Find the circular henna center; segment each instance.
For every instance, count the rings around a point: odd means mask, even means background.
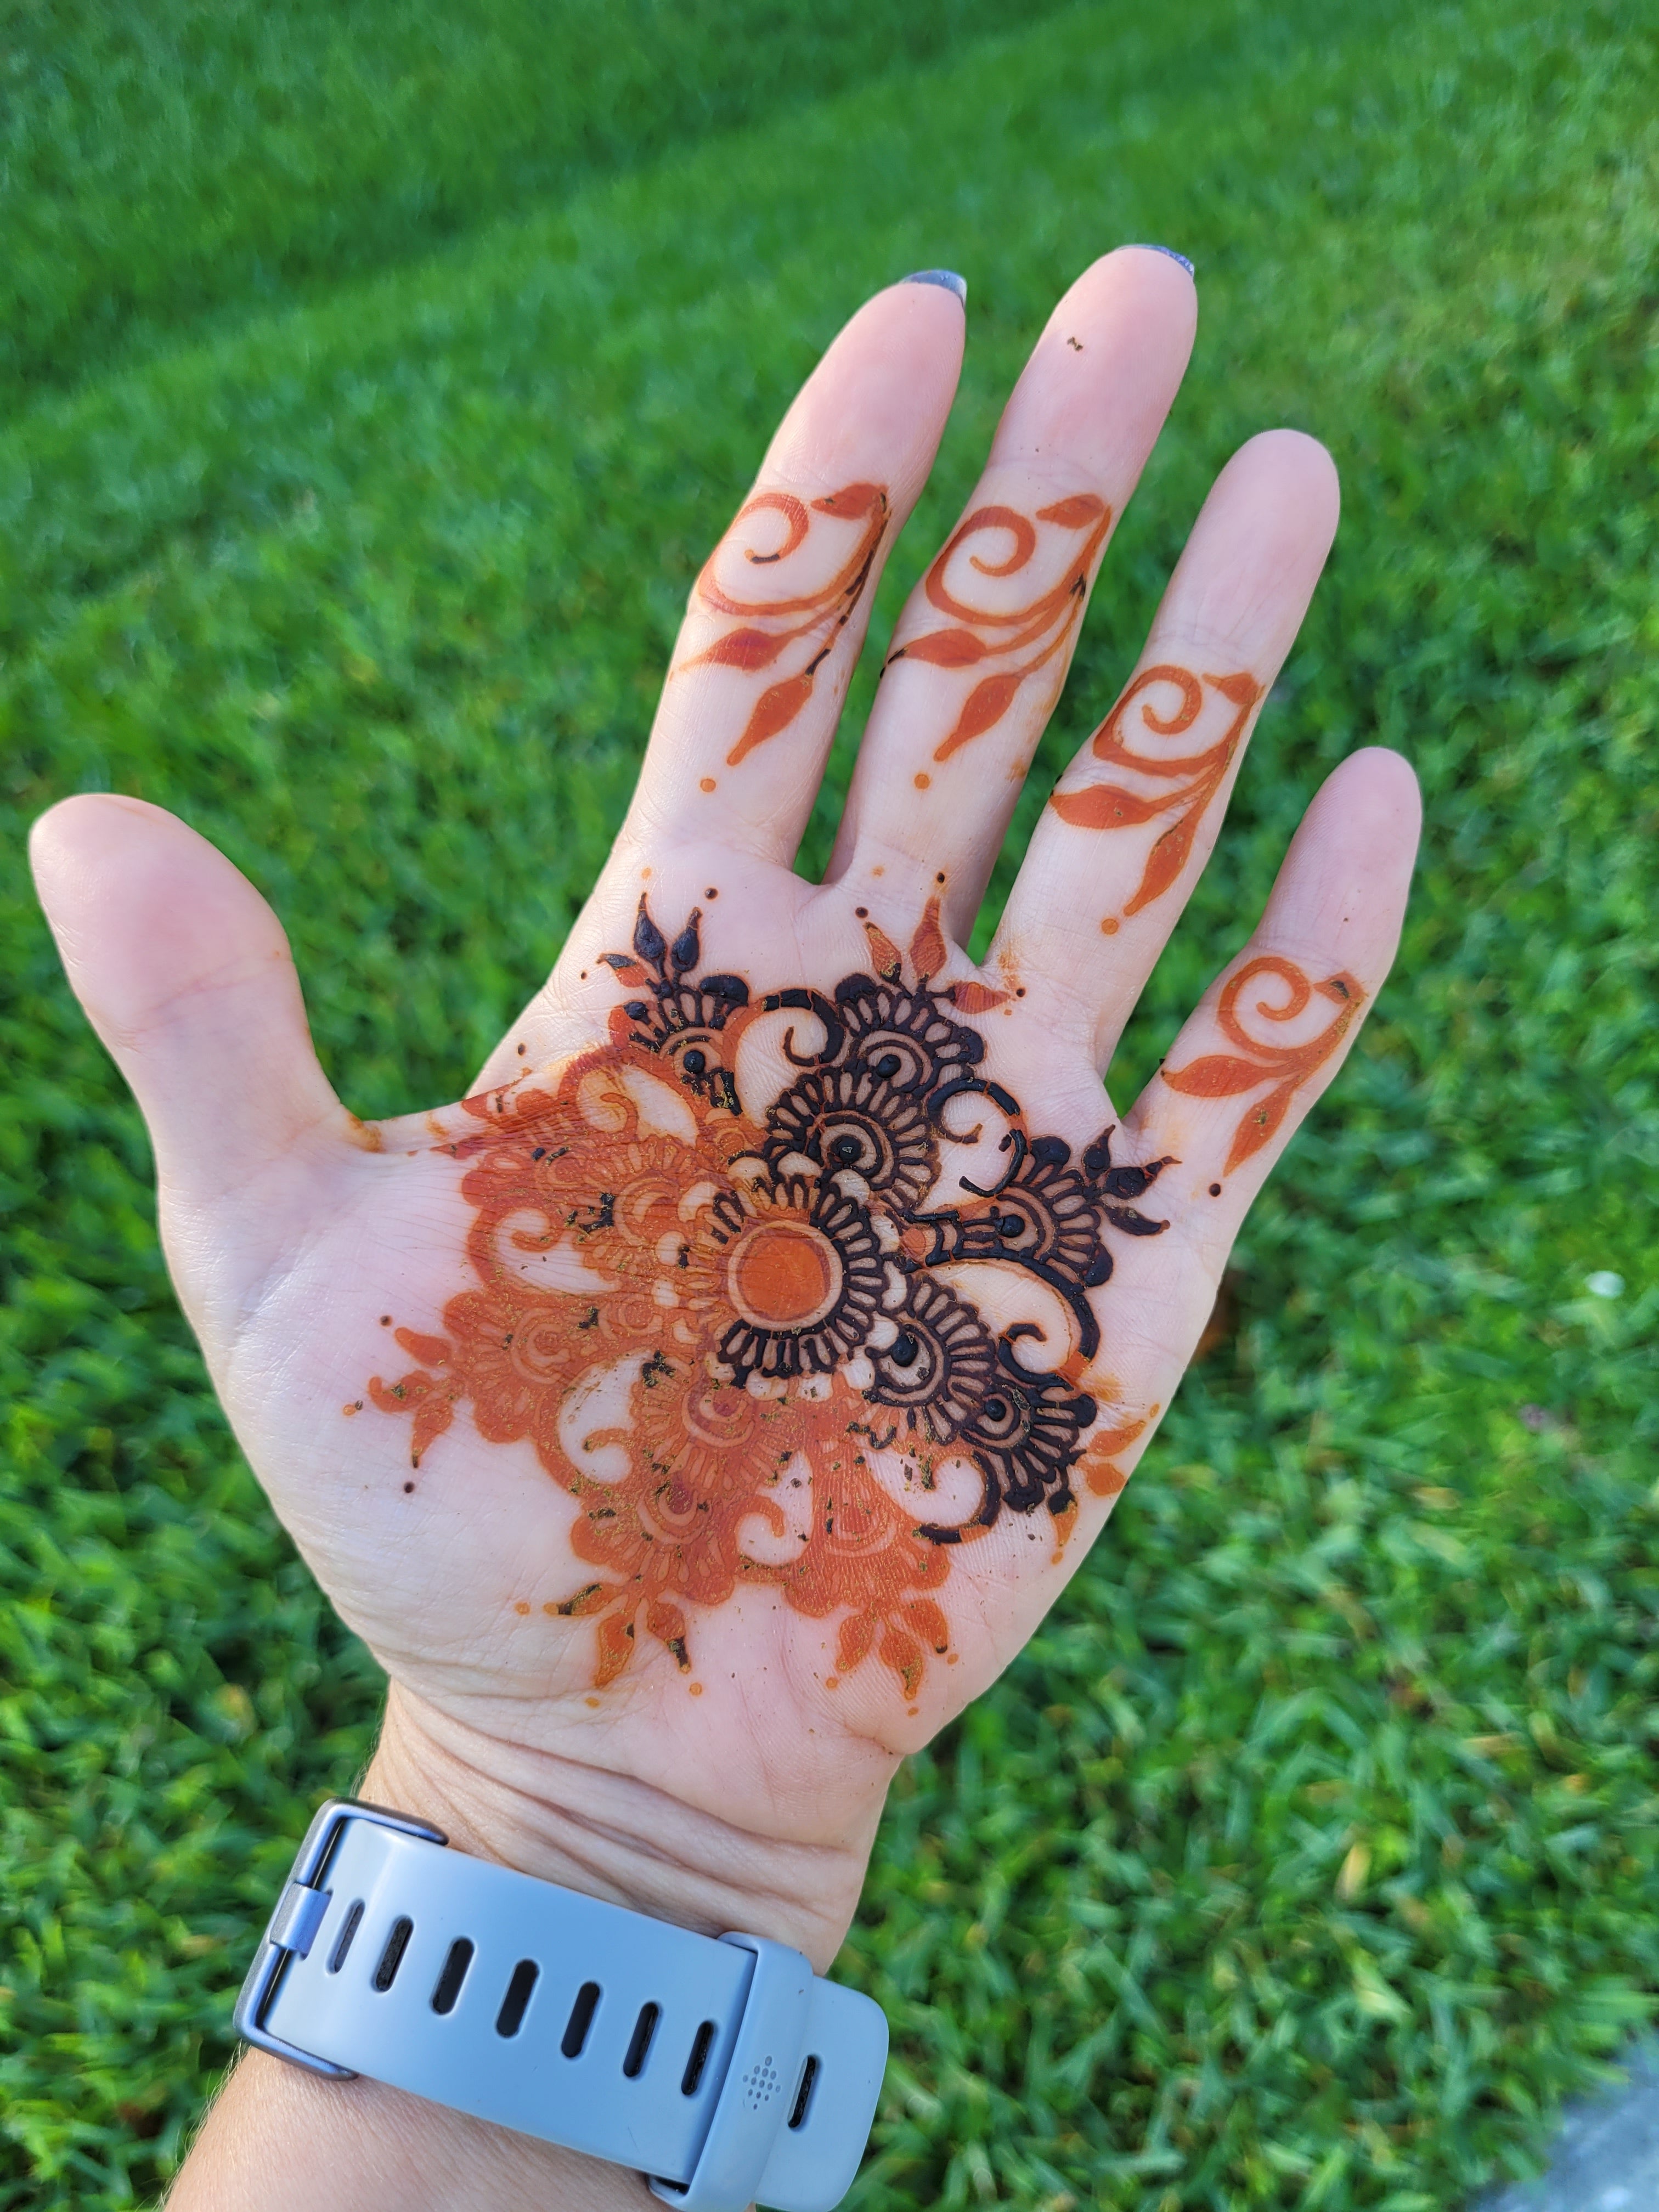
[[[802,1328],[823,1318],[834,1306],[842,1289],[842,1267],[839,1256],[828,1237],[806,1224],[768,1222],[745,1236],[731,1257],[728,1282],[732,1301],[744,1318],[754,1326],[774,1330]]]

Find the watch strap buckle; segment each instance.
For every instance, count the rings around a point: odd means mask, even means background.
[[[234,2017],[234,2030],[248,2044],[327,2078],[356,2079],[354,2069],[310,2053],[270,2031],[263,2023],[290,1956],[307,1957],[327,1910],[331,1893],[319,1886],[341,1833],[349,1820],[362,1820],[444,1846],[447,1836],[432,1825],[362,1801],[331,1799],[319,1808],[301,1843],[237,2000]]]

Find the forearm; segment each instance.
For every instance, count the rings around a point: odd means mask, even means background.
[[[366,2079],[330,2081],[254,2051],[244,2054],[210,2112],[167,2202],[167,2212],[508,2212],[520,2206],[543,2212],[641,2212],[653,2203],[638,2175],[477,2120]]]
[[[458,1849],[708,1934],[740,1927],[803,1949],[821,1971],[833,1958],[855,1903],[870,1837],[863,1832],[843,1849],[765,1844],[707,1815],[672,1805],[629,1779],[526,1757],[525,1771],[505,1780],[471,1764],[465,1735],[433,1724],[394,1695],[381,1741],[359,1794],[434,1822]],[[533,2206],[544,2212],[640,2212],[653,2202],[638,2174],[507,2130],[368,2080],[331,2081],[252,2051],[244,2054],[214,2104],[167,2202],[167,2212],[465,2212]]]

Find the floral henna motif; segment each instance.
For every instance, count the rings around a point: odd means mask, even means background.
[[[1230,978],[1221,994],[1217,1017],[1225,1039],[1249,1059],[1224,1054],[1204,1055],[1180,1070],[1164,1069],[1163,1080],[1184,1095],[1212,1099],[1240,1095],[1271,1081],[1273,1086],[1266,1098],[1249,1109],[1237,1127],[1223,1171],[1229,1174],[1267,1144],[1281,1125],[1296,1090],[1337,1049],[1364,1003],[1366,994],[1356,979],[1346,970],[1313,985],[1295,964],[1277,956],[1258,956]],[[1239,1001],[1249,986],[1267,976],[1285,986],[1285,1003],[1278,1005],[1259,997],[1249,1011],[1267,1022],[1289,1023],[1303,1015],[1315,991],[1334,1004],[1338,1011],[1328,1025],[1308,1042],[1281,1046],[1249,1036],[1238,1016]]]
[[[904,956],[871,926],[878,972],[848,975],[830,994],[793,987],[755,997],[738,976],[701,974],[698,913],[670,940],[641,902],[630,953],[606,956],[628,995],[611,1012],[609,1041],[556,1072],[468,1102],[473,1129],[446,1147],[465,1161],[472,1285],[447,1304],[441,1336],[396,1332],[417,1368],[368,1390],[380,1410],[411,1415],[417,1466],[465,1403],[486,1441],[526,1440],[580,1507],[570,1541],[594,1577],[546,1610],[597,1621],[599,1685],[627,1666],[642,1632],[691,1668],[690,1607],[720,1605],[746,1584],[770,1587],[809,1620],[839,1614],[837,1662],[844,1674],[872,1654],[913,1699],[929,1654],[955,1659],[939,1592],[957,1547],[1012,1514],[1046,1512],[1062,1540],[1075,1519],[1074,1471],[1099,1495],[1121,1485],[1102,1462],[1143,1425],[1106,1431],[1082,1380],[1101,1340],[1088,1294],[1112,1273],[1106,1232],[1151,1237],[1166,1226],[1136,1208],[1168,1161],[1114,1165],[1108,1129],[1076,1159],[1059,1138],[1031,1134],[1016,1098],[981,1072],[985,1045],[951,991],[933,983],[945,946],[933,906]],[[758,1022],[770,1024],[753,1066],[770,1066],[774,1096],[750,1101],[738,1083],[738,1046]],[[945,1170],[949,1147],[970,1153],[981,1177]],[[990,1280],[997,1318],[969,1290]]]
[[[1024,682],[1062,653],[1080,619],[1094,564],[1112,523],[1111,509],[1098,497],[1083,493],[1038,510],[1034,521],[1008,506],[989,505],[969,513],[935,560],[924,582],[927,597],[953,624],[909,641],[891,654],[887,665],[903,659],[950,669],[971,667],[993,659],[1005,664],[983,677],[969,692],[950,732],[936,746],[933,758],[940,763],[1002,720]],[[951,562],[966,542],[986,534],[1003,535],[1010,543],[1006,557],[991,561],[970,552],[968,565],[988,579],[1015,575],[1030,562],[1038,548],[1038,525],[1075,536],[1062,576],[1052,587],[1016,611],[999,612],[968,604],[954,594],[947,580]]]
[[[1261,686],[1246,672],[1201,677],[1174,665],[1160,664],[1142,670],[1133,680],[1092,738],[1091,750],[1099,759],[1181,787],[1141,794],[1109,783],[1053,793],[1049,803],[1062,819],[1077,826],[1106,830],[1138,826],[1178,808],[1177,818],[1153,843],[1138,888],[1123,909],[1130,916],[1160,896],[1177,879],[1190,854],[1197,829],[1205,810],[1222,783],[1261,693]],[[1123,726],[1131,708],[1139,702],[1139,734],[1173,738],[1189,730],[1203,711],[1206,684],[1219,693],[1236,709],[1228,726],[1212,744],[1197,753],[1170,758],[1136,751]],[[1160,686],[1173,686],[1181,696],[1173,712],[1164,715],[1145,694]]]
[[[829,580],[791,598],[750,600],[736,597],[723,587],[715,571],[724,546],[704,565],[695,595],[710,612],[732,618],[736,625],[682,666],[723,665],[757,674],[799,649],[800,665],[763,690],[726,758],[732,767],[795,720],[812,695],[817,674],[863,597],[889,518],[889,503],[884,487],[859,482],[809,503],[781,489],[759,493],[738,512],[730,537],[758,515],[772,514],[783,519],[783,542],[769,552],[744,548],[744,558],[754,567],[786,563],[807,539],[814,515],[830,516],[859,526],[857,543]]]

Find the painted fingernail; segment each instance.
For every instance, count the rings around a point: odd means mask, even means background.
[[[915,272],[901,281],[908,283],[933,285],[952,291],[965,308],[967,281],[959,274],[947,270],[937,269]]]
[[[1161,254],[1176,262],[1191,276],[1195,276],[1194,264],[1189,258],[1173,249],[1159,245],[1143,241],[1136,243],[1138,250],[1147,250]]]

